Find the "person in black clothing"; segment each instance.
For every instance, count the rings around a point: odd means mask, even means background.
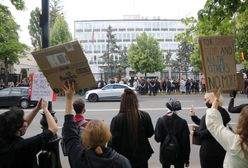
[[[128,160],[128,159],[118,153],[113,149],[107,146],[107,144],[111,138],[110,128],[103,121],[97,120],[91,120],[83,130],[80,139],[80,135],[78,135],[77,129],[75,123],[73,119],[73,96],[75,91],[73,83],[66,82],[64,86],[64,90],[66,97],[65,120],[62,131],[64,136],[64,141],[66,149],[68,152],[69,161],[71,168],[128,168],[132,168]]]
[[[201,142],[200,153],[200,160],[201,168],[223,168],[223,164],[226,151],[223,148],[215,139],[207,129],[205,120],[206,116],[206,113],[201,119],[196,116],[194,111],[190,109],[190,115],[192,120],[195,124],[199,125],[199,129],[197,130],[193,130],[193,134],[194,134],[199,137]],[[207,108],[211,108],[213,102],[215,97],[213,92],[208,92],[210,93],[205,93],[204,97],[204,101],[207,107]],[[220,106],[219,105],[218,110],[221,114],[223,120],[223,124],[227,127],[227,124],[231,119],[228,113],[225,109]],[[223,98],[220,98],[221,106],[223,103]]]
[[[175,132],[176,137],[178,141],[180,149],[180,155],[174,165],[175,168],[180,168],[189,167],[190,146],[190,136],[189,138],[190,132],[188,126],[187,121],[183,119],[177,115],[177,111],[181,110],[181,103],[178,101],[174,99],[170,99],[166,104],[166,106],[169,110],[165,115],[159,118],[156,124],[155,131],[155,137],[154,137],[156,141],[161,143],[160,148],[168,133],[167,130],[172,130],[172,128]],[[160,161],[162,164],[163,168],[170,168],[171,165],[164,160],[162,160],[160,155]]]
[[[234,106],[234,100],[236,97],[237,91],[232,91],[234,92],[230,93],[230,97],[231,97],[228,107],[228,111],[231,113],[240,113],[242,111],[243,107],[248,106],[248,102],[247,104],[243,104],[236,106]]]
[[[32,168],[37,166],[36,156],[48,142],[52,139],[54,135],[58,130],[57,125],[51,114],[48,110],[48,103],[43,100],[40,100],[35,108],[28,115],[24,116],[24,111],[16,107],[11,108],[10,110],[0,115],[0,168]],[[36,115],[42,108],[48,124],[48,129],[43,131],[42,133],[32,137],[24,139],[22,137],[25,133],[28,127]]]
[[[150,116],[147,112],[142,111],[138,109],[138,100],[136,95],[132,89],[126,88],[121,98],[120,109],[118,114],[112,119],[111,123],[110,128],[112,135],[112,140],[109,145],[118,152],[128,158],[133,168],[148,168],[148,161],[152,154],[153,150],[149,142],[149,138],[154,134],[154,130],[152,122]]]

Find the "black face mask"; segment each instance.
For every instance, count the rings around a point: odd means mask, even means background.
[[[208,107],[206,108],[211,108],[212,106],[212,104],[208,102],[207,102],[204,104]]]

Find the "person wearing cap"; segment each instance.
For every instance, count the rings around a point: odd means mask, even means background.
[[[199,129],[197,130],[192,130],[194,135],[199,137],[199,138],[201,142],[200,152],[199,150],[201,168],[223,168],[223,164],[226,152],[223,147],[219,144],[211,134],[207,128],[206,125],[206,114],[203,115],[201,119],[195,114],[195,111],[191,110],[190,109],[189,116],[190,114],[192,120],[195,124],[199,125]],[[227,126],[228,123],[231,119],[227,111],[222,107],[221,107],[223,103],[223,99],[221,95],[220,97],[220,101],[218,109],[219,113],[220,112],[223,122],[224,126]],[[204,96],[204,102],[207,108],[211,108],[213,102],[215,97],[214,92],[206,92]]]
[[[178,141],[179,146],[180,150],[180,154],[176,162],[174,165],[175,168],[180,168],[189,167],[190,146],[190,133],[187,122],[186,120],[181,118],[177,113],[181,109],[181,105],[180,101],[170,98],[168,102],[166,104],[167,109],[168,107],[168,111],[163,116],[158,119],[155,128],[155,137],[154,137],[157,142],[160,142],[160,145],[162,145],[165,139],[168,134],[168,130],[172,130]],[[170,168],[171,165],[164,160],[163,159],[162,161],[160,157],[160,161],[162,164],[163,168]]]

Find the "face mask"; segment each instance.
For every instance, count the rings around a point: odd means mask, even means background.
[[[206,102],[205,105],[208,107],[206,108],[211,108],[212,106],[211,102],[210,104],[209,102],[210,101]]]

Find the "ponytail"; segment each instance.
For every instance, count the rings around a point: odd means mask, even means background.
[[[95,148],[95,152],[98,154],[102,154],[103,152],[102,147],[100,146],[98,146]]]

